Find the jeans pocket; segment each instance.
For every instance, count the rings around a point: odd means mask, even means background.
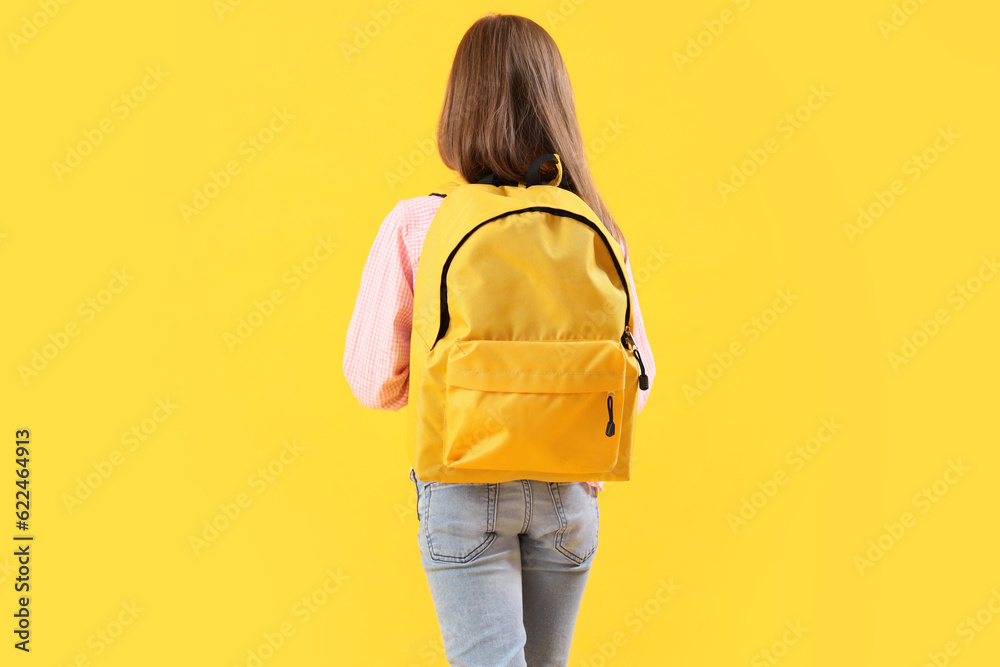
[[[550,492],[560,526],[555,535],[554,548],[573,563],[581,564],[593,555],[598,545],[599,521],[599,509],[596,488],[585,482],[549,483]]]
[[[496,537],[495,526],[498,483],[446,483],[424,482],[421,495],[422,525],[428,557],[433,561],[463,563],[471,562],[483,553]]]

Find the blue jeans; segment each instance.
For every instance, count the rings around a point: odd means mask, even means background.
[[[598,541],[599,512],[597,491],[585,482],[546,482],[525,479],[498,483],[446,483],[421,481],[410,471],[417,495],[418,545],[441,631],[447,659],[452,667],[566,667],[574,629]]]

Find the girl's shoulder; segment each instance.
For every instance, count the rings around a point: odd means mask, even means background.
[[[444,198],[432,195],[423,195],[399,200],[395,208],[406,220],[408,224],[412,225],[429,224]]]

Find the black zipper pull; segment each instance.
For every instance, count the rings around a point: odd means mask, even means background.
[[[638,379],[639,383],[639,388],[642,390],[649,390],[648,377],[645,373],[644,365],[639,354],[638,348],[627,325],[626,324],[625,333],[628,339],[631,343],[632,351],[638,362],[640,370],[640,375]]]
[[[609,420],[606,429],[606,436],[613,436],[615,431],[615,425],[613,419],[613,393],[609,393],[607,397],[607,403]]]
[[[645,373],[644,367],[637,347],[633,346],[633,351],[639,364],[640,368],[640,375],[638,379],[639,383],[639,388],[642,390],[648,390],[649,385],[648,382],[648,377]]]

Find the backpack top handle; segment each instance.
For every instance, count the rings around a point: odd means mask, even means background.
[[[536,159],[529,168],[525,178],[526,186],[529,187],[542,184],[540,180],[540,175],[541,167],[549,162],[555,162],[557,167],[557,175],[553,180],[544,184],[558,187],[562,180],[563,170],[558,154],[545,154]]]

